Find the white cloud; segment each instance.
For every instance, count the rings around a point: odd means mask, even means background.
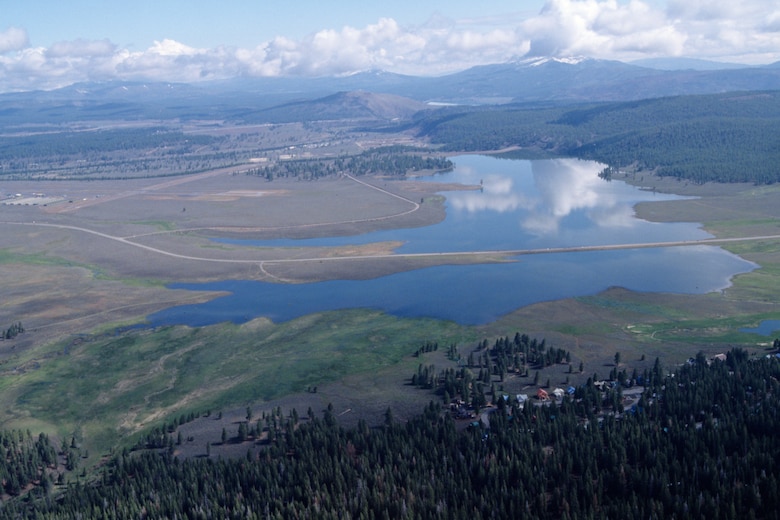
[[[450,49],[466,52],[480,51],[487,50],[489,51],[497,47],[504,46],[510,46],[516,44],[516,35],[513,31],[509,31],[497,29],[484,34],[471,31],[466,31],[449,35],[447,42]]]
[[[742,16],[749,10],[754,10],[757,2],[738,2],[718,0],[669,0],[667,4],[667,11],[672,18],[683,19],[696,20],[704,22],[717,22],[722,20],[731,19]]]
[[[0,55],[12,51],[18,51],[23,49],[29,45],[27,33],[24,29],[14,27],[10,27],[4,31],[0,32]]]
[[[206,51],[193,48],[176,41],[168,39],[165,39],[161,41],[155,41],[152,47],[149,48],[147,52],[150,54],[155,54],[161,56],[194,56],[206,53]]]
[[[582,55],[616,59],[630,57],[636,54],[678,55],[683,53],[686,36],[678,31],[675,26],[667,21],[663,12],[653,9],[647,4],[638,0],[632,0],[627,3],[619,3],[615,0],[548,0],[539,15],[524,22],[520,27],[531,42],[530,53],[535,56],[573,56]]]
[[[685,55],[756,64],[772,62],[780,60],[780,13],[774,0],[755,0],[743,2],[729,2],[721,0],[670,0],[666,10],[667,19],[680,31],[688,35],[685,48]]]
[[[505,17],[487,16],[480,19],[452,20],[438,14],[420,26],[401,26],[393,18],[383,18],[362,28],[346,26],[339,29],[326,29],[296,40],[280,36],[248,49],[227,46],[209,49],[194,48],[176,40],[161,39],[142,51],[120,48],[108,40],[75,40],[55,43],[48,48],[30,47],[26,30],[12,27],[0,33],[0,91],[61,87],[71,82],[113,78],[170,81],[189,81],[236,76],[319,75],[347,74],[371,68],[410,74],[442,74],[480,64],[501,62],[522,55],[567,57],[578,56],[628,60],[644,57],[676,55],[767,64],[780,59],[780,14],[773,0],[667,0],[664,6],[652,0],[547,0],[540,12],[517,21],[517,13]]]
[[[58,42],[52,45],[46,52],[47,56],[51,58],[70,58],[91,57],[110,56],[115,52],[116,46],[106,39],[94,41],[90,41],[78,39],[78,40],[67,42]]]
[[[775,10],[774,12],[770,13],[766,16],[766,23],[760,28],[766,32],[780,32],[780,10]]]

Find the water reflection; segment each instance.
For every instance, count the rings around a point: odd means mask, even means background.
[[[512,263],[433,267],[362,281],[340,280],[310,284],[280,284],[240,281],[178,286],[198,290],[225,290],[232,295],[203,304],[172,308],[149,317],[151,325],[179,323],[202,325],[227,320],[239,322],[261,315],[280,322],[317,311],[357,307],[377,308],[401,316],[429,316],[467,324],[486,323],[516,308],[542,301],[596,293],[614,285],[638,291],[701,293],[727,288],[733,275],[755,269],[755,265],[714,246],[686,247],[601,251],[523,256]],[[399,252],[411,253],[426,252],[533,249],[593,245],[692,240],[709,236],[694,223],[652,223],[635,218],[632,207],[644,200],[672,200],[680,197],[644,192],[619,181],[607,182],[597,176],[603,165],[579,160],[516,161],[477,156],[455,157],[455,171],[428,178],[432,181],[480,186],[481,190],[447,192],[447,219],[433,226],[377,232],[358,236],[303,240],[246,241],[223,240],[230,243],[260,246],[310,246],[356,244],[387,240],[405,241]]]
[[[448,195],[449,205],[455,211],[464,211],[470,213],[474,213],[487,210],[495,211],[501,213],[514,211],[519,208],[531,211],[536,203],[533,199],[515,191],[513,179],[507,175],[492,174],[482,177],[470,167],[464,167],[465,177],[474,177],[474,179],[466,179],[468,184],[479,184],[481,188],[479,192],[455,192]],[[476,177],[480,177],[477,182]]]
[[[631,226],[634,215],[631,205],[619,199],[609,183],[598,176],[604,165],[591,162],[561,159],[548,161],[532,161],[531,165],[534,180],[543,203],[534,216],[526,220],[524,226],[530,231],[540,233],[553,233],[558,231],[562,219],[577,211],[585,211],[587,218],[596,225],[603,227],[622,227]]]
[[[584,212],[584,216],[593,224],[601,228],[632,227],[637,223],[632,207],[635,199],[626,200],[624,191],[597,176],[605,165],[596,162],[571,159],[554,159],[556,160],[529,161],[532,185],[522,186],[517,172],[491,173],[486,175],[470,165],[459,166],[459,182],[482,186],[480,191],[450,193],[447,197],[452,210],[473,213],[482,211],[509,212],[521,210],[523,214],[519,217],[519,224],[522,229],[535,236],[557,234],[563,220],[576,212]]]
[[[421,228],[388,230],[353,236],[315,239],[254,241],[219,240],[226,243],[273,247],[341,246],[387,241],[402,241],[401,253],[449,252],[506,249],[522,249],[697,239],[710,236],[693,223],[668,223],[661,225],[637,219],[632,208],[638,202],[649,200],[672,200],[682,198],[672,195],[650,193],[618,181],[607,182],[597,175],[605,166],[597,162],[566,159],[531,161],[505,160],[492,157],[468,155],[453,158],[456,165],[454,171],[421,178],[426,181],[461,184],[480,189],[446,192],[447,218],[441,223]]]
[[[445,177],[446,181],[481,187],[481,190],[447,192],[448,219],[442,225],[429,228],[439,237],[446,235],[448,244],[460,241],[465,245],[468,234],[480,234],[479,242],[487,247],[529,248],[611,244],[701,238],[709,237],[696,224],[682,223],[660,225],[637,219],[633,208],[638,202],[650,200],[674,200],[682,197],[647,192],[619,181],[609,182],[598,176],[605,165],[596,162],[567,159],[528,161],[499,160],[491,157],[463,156],[455,158],[456,169]]]

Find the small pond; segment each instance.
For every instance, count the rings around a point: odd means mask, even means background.
[[[740,329],[740,332],[749,333],[759,334],[765,336],[780,336],[779,331],[780,333],[780,320],[765,320],[760,322],[758,326],[754,328],[744,328]]]

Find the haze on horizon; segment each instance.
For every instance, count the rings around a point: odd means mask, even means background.
[[[721,0],[499,0],[479,3],[462,0],[419,2],[404,0],[392,3],[350,0],[334,4],[309,1],[267,4],[256,0],[137,2],[87,0],[35,0],[4,5],[0,20],[0,92],[52,89],[79,82],[117,80],[190,82],[241,77],[306,76],[346,75],[373,69],[412,75],[442,75],[482,64],[503,62],[520,57],[587,57],[628,61],[646,58],[681,57],[763,66],[780,60],[780,8],[774,0],[748,0],[741,2]]]

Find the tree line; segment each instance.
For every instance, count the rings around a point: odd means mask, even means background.
[[[455,108],[440,112],[425,113],[417,122],[420,134],[449,150],[494,150],[510,147],[520,147],[524,157],[565,156],[596,160],[617,168],[631,167],[698,183],[711,181],[768,184],[780,181],[780,172],[775,167],[780,157],[780,91],[672,97],[629,102],[580,105],[575,107],[532,108],[515,106],[465,109]]]
[[[453,168],[453,163],[445,157],[425,156],[407,153],[402,150],[373,149],[354,156],[344,156],[333,159],[297,159],[281,160],[269,165],[250,169],[247,174],[263,177],[270,181],[276,178],[295,178],[305,180],[313,180],[333,175],[346,173],[356,176],[374,174],[396,176],[403,176],[410,172],[425,171],[447,171]]]
[[[637,406],[625,411],[618,402],[598,413],[604,399],[591,380],[557,405],[519,407],[507,402],[490,415],[489,424],[479,423],[463,429],[433,401],[417,417],[403,423],[395,421],[389,409],[383,425],[371,428],[363,421],[350,430],[340,427],[331,407],[301,418],[279,414],[266,423],[275,431],[265,450],[239,459],[195,458],[180,461],[167,450],[135,454],[125,451],[105,466],[95,481],[70,484],[60,495],[32,501],[7,503],[0,513],[5,518],[204,518],[283,518],[298,517],[347,518],[704,518],[774,518],[780,504],[780,448],[775,438],[780,422],[780,361],[774,357],[752,357],[738,348],[728,353],[725,361],[708,361],[703,354],[669,373],[658,364],[646,373],[645,387]]]

